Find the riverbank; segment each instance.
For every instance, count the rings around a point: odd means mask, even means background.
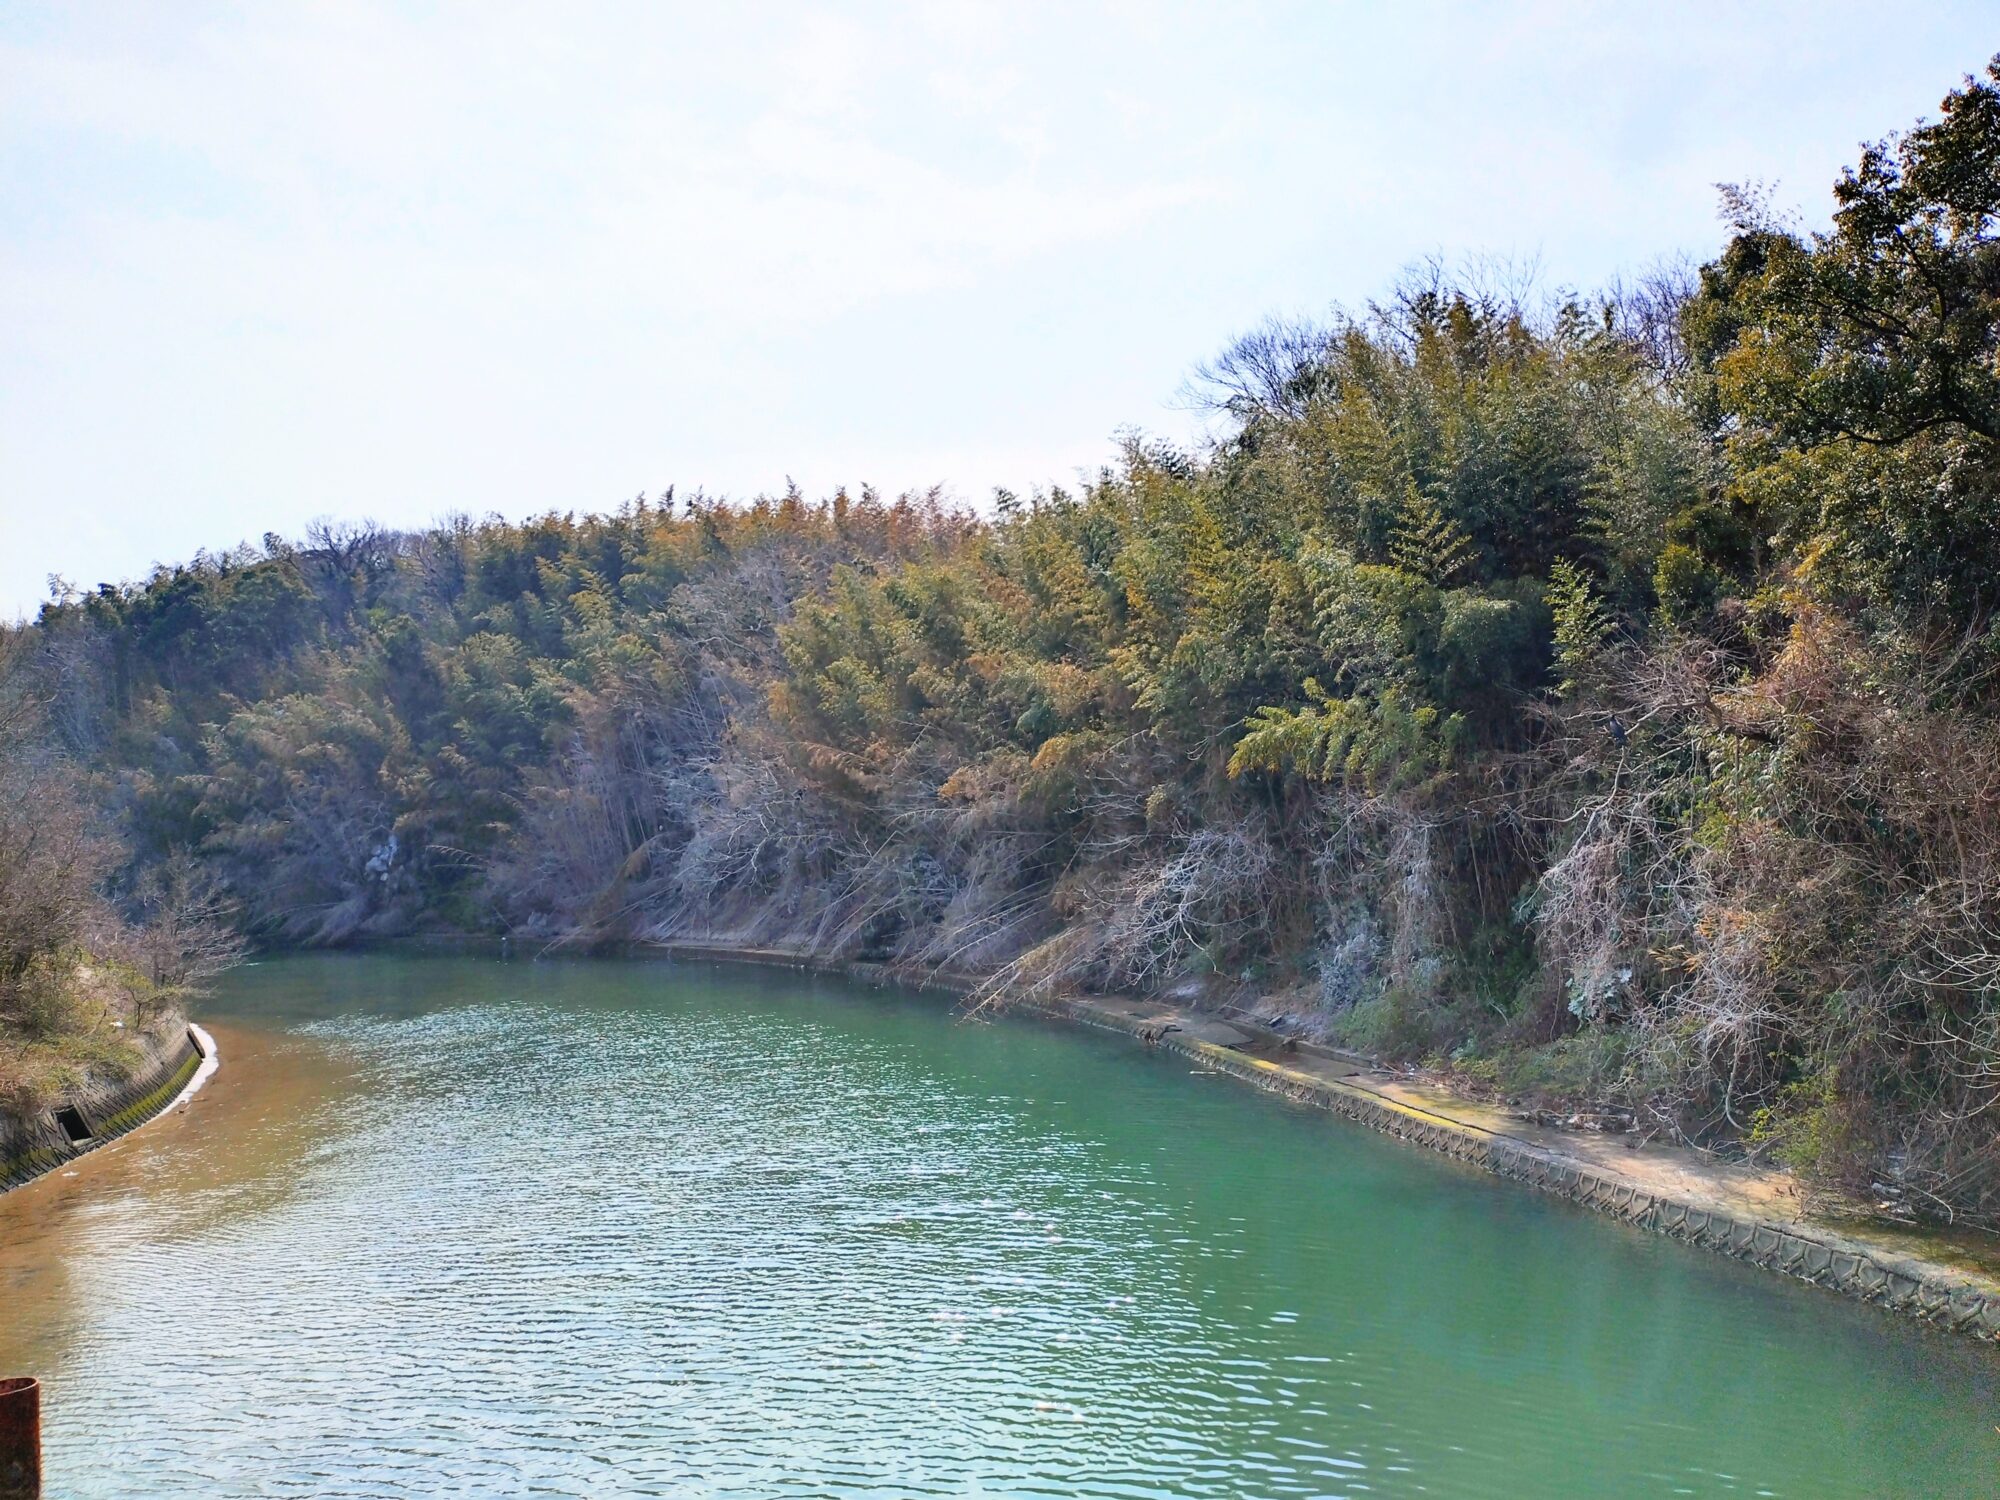
[[[1616,1135],[1555,1130],[1289,1037],[1244,1016],[1225,1017],[1162,1000],[1136,997],[1063,995],[1022,1005],[1041,1015],[1126,1035],[1180,1053],[1219,1073],[1344,1117],[1628,1223],[1976,1338],[2000,1342],[2000,1248],[1971,1241],[1956,1244],[1871,1223],[1832,1222],[1806,1215],[1796,1183],[1782,1170],[1728,1163],[1687,1150]],[[644,948],[684,959],[782,965],[965,995],[978,987],[978,976],[940,972],[911,974],[880,965],[825,960],[800,951],[712,942],[647,943]]]
[[[202,1011],[228,1062],[188,1109],[0,1200],[0,1368],[43,1374],[49,1468],[75,1496],[602,1492],[606,1472],[656,1493],[1011,1489],[1045,1493],[1519,1495],[1692,1493],[1899,1497],[1984,1493],[1996,1455],[2000,1365],[1993,1348],[1601,1222],[1491,1176],[1250,1093],[1192,1058],[1028,1015],[968,1026],[949,997],[772,967],[375,952],[270,956],[224,977]],[[200,1318],[160,1318],[162,1278]]]
[[[127,1134],[176,1106],[201,1087],[217,1068],[218,1051],[211,1037],[190,1022],[163,1046],[149,1050],[147,1059],[128,1077],[116,1082],[88,1082],[46,1108],[22,1115],[0,1111],[0,1192],[25,1184]]]

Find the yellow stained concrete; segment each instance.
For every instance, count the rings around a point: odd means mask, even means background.
[[[1985,1338],[2000,1338],[2000,1245],[1984,1236],[1946,1237],[1808,1215],[1795,1179],[1781,1169],[1730,1163],[1687,1149],[1608,1134],[1561,1130],[1526,1122],[1498,1108],[1318,1047],[1296,1045],[1254,1021],[1231,1015],[1227,1024],[1246,1035],[1243,1045],[1224,1047],[1189,1034],[1217,1021],[1214,1015],[1148,997],[1067,995],[1031,1009],[1167,1046],[1250,1083],[1320,1106],[1635,1223]],[[677,956],[816,968],[964,994],[978,986],[978,976],[942,972],[899,973],[880,966],[829,962],[784,949],[705,942],[656,945]]]

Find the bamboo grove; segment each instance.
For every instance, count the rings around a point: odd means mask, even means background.
[[[1264,327],[1203,366],[1195,382],[1224,435],[1193,454],[1134,438],[1094,480],[964,512],[932,496],[638,500],[609,515],[450,521],[416,533],[327,526],[90,591],[64,587],[12,644],[38,719],[9,752],[79,777],[123,848],[102,888],[127,904],[157,871],[198,868],[257,942],[317,945],[443,929],[581,946],[694,933],[982,973],[997,998],[1046,986],[1187,988],[1519,1100],[1628,1115],[1637,1129],[1789,1162],[1820,1192],[1907,1217],[2000,1222],[2000,636],[1992,623],[2000,561],[2000,64],[1844,175],[1828,233],[1788,228],[1754,191],[1726,192],[1730,236],[1711,263],[1598,294],[1538,300],[1429,268],[1357,313]]]

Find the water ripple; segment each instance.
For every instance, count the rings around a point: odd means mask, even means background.
[[[265,1029],[343,1064],[342,1084],[212,1130],[163,1171],[62,1221],[60,1264],[28,1265],[0,1322],[0,1356],[38,1362],[49,1388],[48,1439],[56,1495],[1204,1496],[1937,1493],[1940,1475],[1974,1473],[1991,1369],[1908,1333],[1547,1205],[1266,1101],[1193,1085],[1177,1070],[1028,1027],[952,1027],[933,1009],[784,981],[631,967],[533,970],[532,995],[493,998],[480,966],[366,959],[253,970],[235,1004],[266,1011],[330,971],[353,995]]]

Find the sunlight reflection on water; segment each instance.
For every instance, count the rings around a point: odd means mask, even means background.
[[[189,1113],[0,1203],[0,1362],[45,1376],[51,1495],[1086,1495],[1974,1494],[1990,1470],[1994,1372],[1986,1353],[1596,1220],[1262,1097],[1190,1084],[1169,1064],[1034,1025],[953,1026],[941,1006],[788,975],[628,964],[504,965],[464,960],[338,957],[266,964],[237,976],[215,1007],[226,1067]]]

